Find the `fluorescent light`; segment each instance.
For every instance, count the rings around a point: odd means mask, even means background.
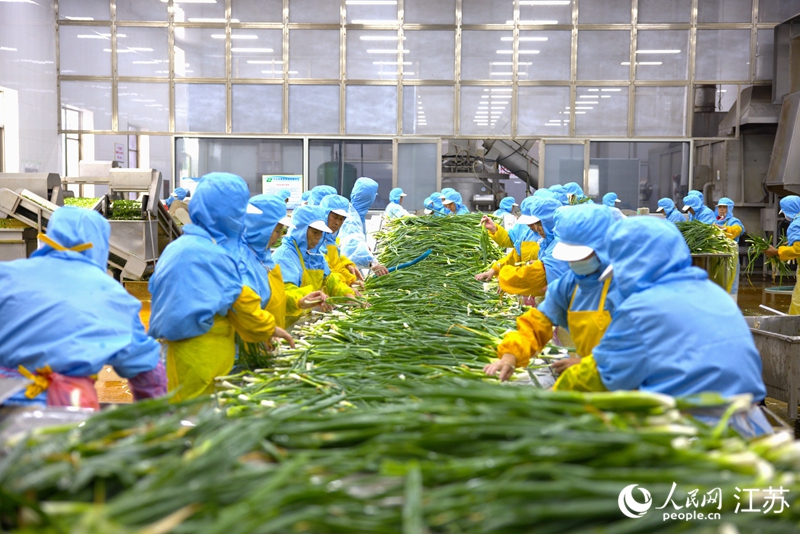
[[[233,52],[243,52],[264,53],[272,53],[274,50],[271,48],[249,47],[232,47],[231,50]]]
[[[0,51],[4,51],[15,52],[17,51],[17,48],[8,47],[0,46]]]
[[[600,90],[596,88],[591,88],[587,90],[590,92],[597,92]]]
[[[361,36],[359,40],[368,41],[396,41],[400,38],[397,36],[386,36],[369,35],[365,36]],[[404,41],[407,37],[402,37]]]
[[[658,61],[659,62],[636,62],[636,65],[662,65],[662,62]],[[630,66],[631,62],[622,62],[621,65],[626,66]]]
[[[397,0],[346,0],[345,5],[383,5],[385,6],[390,5],[397,5]]]
[[[544,126],[563,126],[559,123],[560,124],[550,123],[545,123]]]
[[[590,95],[580,95],[579,98],[585,98],[596,99],[597,97],[598,96]]]
[[[550,123],[560,123],[562,122],[561,119],[552,119],[554,120],[549,120]]]
[[[642,50],[637,50],[636,53],[639,54],[677,54],[681,53],[681,50],[675,49],[666,49],[662,50],[652,49],[644,49]]]
[[[409,61],[408,62],[388,61],[375,61],[374,60],[373,65],[387,65],[385,66],[396,65],[402,63],[402,65],[410,65],[413,63]]]
[[[398,50],[394,49],[369,49],[368,48],[367,53],[374,54],[396,54]],[[408,50],[403,50],[403,53],[410,53],[410,51]]]
[[[611,98],[611,96],[609,95],[601,95],[600,98]]]
[[[600,90],[603,92],[619,92],[623,90],[620,88],[604,88]]]
[[[77,38],[82,39],[107,39],[109,38],[99,34],[79,34],[78,36],[77,34]]]
[[[523,37],[522,36],[518,37],[518,42],[543,42],[548,40],[548,37]],[[502,37],[500,41],[509,42],[513,41],[513,37]]]
[[[576,106],[575,109],[578,110],[589,110],[594,109],[593,107],[589,106]]]
[[[575,114],[586,114],[586,112],[584,111],[576,111]]]
[[[294,74],[295,75],[300,73],[297,71],[291,71],[291,70],[287,72],[287,74],[292,75]]]
[[[717,92],[719,92],[724,93],[728,91],[726,90],[717,90]]]
[[[599,102],[597,101],[579,101],[578,104],[584,105],[599,104]]]
[[[508,99],[512,98],[512,95],[493,95],[492,99],[493,98],[495,100],[504,99]]]
[[[96,20],[92,17],[70,17],[69,16],[65,17],[66,20],[79,21],[91,21]]]
[[[283,60],[247,60],[248,65],[249,64],[283,64]]]
[[[505,108],[505,106],[491,106],[491,109],[494,110],[504,110]]]

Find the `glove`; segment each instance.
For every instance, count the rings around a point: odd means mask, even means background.
[[[149,371],[143,372],[128,380],[129,385],[135,401],[150,398],[154,398],[166,395],[167,391],[167,379],[163,362],[159,361],[156,367]]]

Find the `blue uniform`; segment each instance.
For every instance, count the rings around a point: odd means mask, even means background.
[[[506,215],[511,215],[513,207],[515,203],[515,199],[512,197],[504,197],[501,201],[498,209],[492,214],[497,217],[502,217]]]
[[[243,284],[254,290],[261,298],[261,307],[266,308],[271,296],[271,290],[268,278],[268,271],[274,268],[274,263],[268,244],[274,230],[279,221],[286,216],[286,210],[285,201],[278,196],[262,194],[249,199],[251,204],[261,210],[261,214],[247,213],[245,220],[245,229],[241,239],[242,249],[239,256],[238,268],[241,275]]]
[[[172,204],[176,198],[179,200],[183,201],[186,197],[188,193],[187,189],[179,187],[174,190],[172,195],[165,201],[167,208],[171,207]]]
[[[385,216],[389,219],[402,217],[410,215],[408,211],[404,209],[400,203],[401,198],[405,196],[401,188],[394,188],[390,193],[389,198],[390,202],[385,209]]]
[[[697,220],[706,224],[713,224],[717,221],[713,211],[702,203],[701,196],[695,195],[689,195],[684,198],[684,206],[689,206],[694,210],[694,214],[689,214],[689,221]]]
[[[335,188],[331,186],[325,185],[315,186],[311,191],[308,203],[309,206],[319,206],[322,200],[325,196],[338,194]]]
[[[540,249],[538,259],[544,265],[548,284],[560,278],[569,268],[567,262],[557,260],[552,257],[552,251],[559,240],[555,233],[556,217],[556,211],[563,207],[560,202],[553,198],[532,197],[530,213],[540,219],[546,236],[540,242]]]
[[[658,201],[658,207],[662,209],[665,215],[666,219],[674,223],[683,222],[687,222],[687,217],[684,215],[677,209],[673,200],[665,197]]]
[[[680,233],[674,225],[655,218],[637,217],[618,222],[611,230],[608,237],[609,259],[614,268],[614,280],[617,290],[617,304],[612,323],[593,353],[602,382],[610,390],[639,390],[682,396],[706,392],[717,392],[725,396],[751,393],[755,402],[764,399],[765,389],[761,376],[761,360],[748,327],[734,301],[718,286],[709,280],[705,271],[692,266],[690,253]]]
[[[323,254],[320,250],[323,244],[322,239],[314,249],[308,250],[307,230],[310,224],[316,221],[326,221],[325,211],[320,207],[304,206],[298,208],[293,212],[292,221],[295,226],[287,236],[283,238],[280,246],[273,255],[273,259],[281,268],[281,272],[285,283],[301,287],[302,283],[303,270],[314,270],[323,271],[325,276],[331,273]],[[302,256],[302,265],[297,250]]]
[[[446,193],[446,201],[450,204],[451,202],[455,204],[456,210],[454,213],[449,211],[449,208],[445,207],[448,213],[458,215],[466,214],[470,213],[468,208],[461,202],[463,202],[461,194],[454,190],[451,190]]]
[[[287,189],[282,189],[277,192],[277,196],[286,203],[287,200],[291,198],[291,191]]]
[[[563,186],[567,194],[573,197],[575,201],[579,201],[585,198],[583,190],[581,186],[575,182],[570,182]]]

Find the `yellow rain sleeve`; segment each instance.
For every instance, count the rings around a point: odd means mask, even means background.
[[[248,286],[244,286],[239,297],[234,303],[228,313],[228,317],[233,327],[244,341],[252,343],[269,341],[274,333],[276,324],[274,316],[270,313],[261,308],[261,297]]]
[[[348,286],[357,280],[357,277],[348,270],[348,265],[354,265],[352,261],[341,255],[337,245],[328,245],[326,248],[326,252],[325,257],[331,272],[338,274],[342,282]]]
[[[325,282],[325,293],[330,296],[336,297],[345,296],[354,296],[354,291],[348,284],[344,283],[339,273],[332,272],[327,278]]]
[[[502,248],[513,248],[514,244],[509,235],[507,231],[502,226],[496,225],[496,233],[489,232],[489,235],[494,242]]]
[[[520,261],[520,257],[517,253],[515,249],[512,248],[510,252],[504,257],[496,262],[492,264],[491,268],[498,273],[506,266],[516,266]]]
[[[523,265],[518,267],[506,266],[501,269],[499,276],[499,286],[502,291],[510,294],[526,296],[543,296],[547,287],[547,280],[544,265],[538,260],[530,264]]]
[[[796,241],[792,246],[784,246],[778,247],[780,261],[787,261],[800,258],[800,241]]]
[[[735,225],[723,227],[723,230],[730,239],[735,239],[743,232],[743,228],[737,224]]]
[[[299,287],[293,284],[287,283],[285,284],[286,306],[286,325],[289,327],[300,319],[306,311],[299,306],[299,302],[302,298],[315,291],[314,287],[311,285],[307,285]]]
[[[506,334],[497,349],[497,353],[500,358],[505,354],[513,354],[516,359],[516,367],[526,367],[532,356],[539,352],[553,336],[553,326],[549,318],[537,309],[533,307],[517,319],[517,331],[513,331]]]
[[[567,368],[561,375],[553,386],[553,390],[558,391],[604,392],[608,391],[601,379],[596,367],[596,363],[592,355],[581,358],[580,363]]]

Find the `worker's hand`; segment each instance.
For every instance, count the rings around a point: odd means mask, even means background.
[[[295,348],[294,338],[285,330],[281,328],[276,326],[273,335],[273,339],[282,339],[288,342],[288,343],[291,348]]]
[[[778,256],[779,253],[778,249],[771,245],[768,249],[764,252],[765,256],[770,257]]]
[[[559,375],[564,372],[568,368],[581,362],[581,358],[577,357],[571,357],[554,361],[552,365],[552,369]]]
[[[499,359],[485,366],[484,371],[487,376],[497,376],[501,382],[506,381],[510,378],[514,371],[516,364],[516,359],[514,355],[508,353],[505,354]]]
[[[497,275],[497,271],[492,268],[488,270],[475,276],[476,281],[489,281]]]
[[[521,300],[523,305],[526,306],[532,307],[536,307],[536,302],[535,297],[531,296],[523,296]]]
[[[310,293],[298,301],[298,306],[302,309],[310,309],[325,303],[327,296],[324,292],[320,291],[315,291]]]
[[[383,265],[381,264],[376,264],[375,266],[371,268],[374,273],[378,276],[382,276],[390,274],[389,273],[388,269]]]
[[[364,278],[359,269],[353,264],[347,264],[346,268],[352,275],[356,276],[357,280],[363,282]]]
[[[493,220],[488,216],[484,215],[481,220],[481,225],[485,227],[487,231],[493,234],[497,232],[497,227]]]
[[[351,288],[358,288],[362,289],[366,286],[364,286],[364,282],[359,280],[353,281],[350,285]]]

